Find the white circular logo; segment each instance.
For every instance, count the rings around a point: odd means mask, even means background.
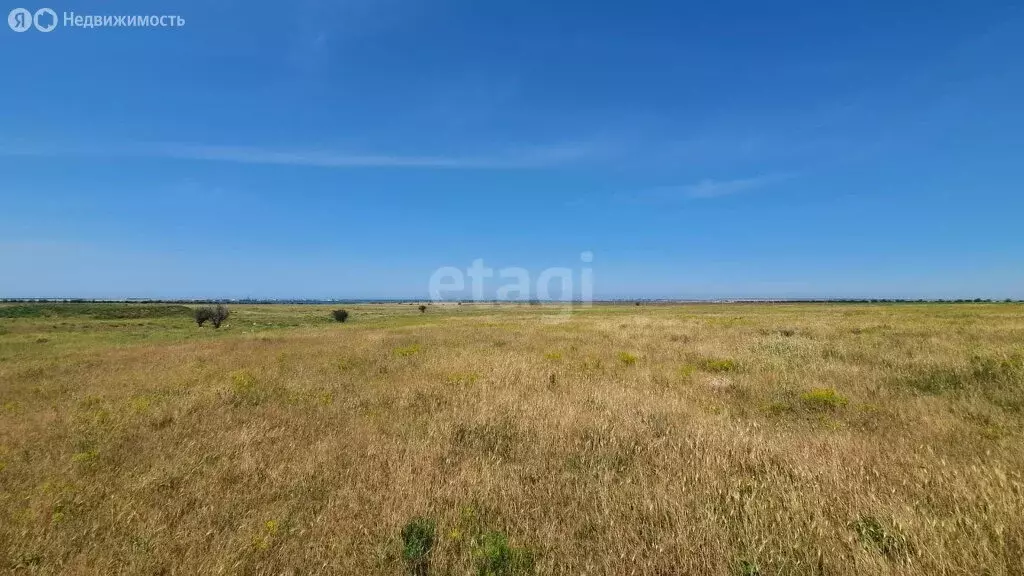
[[[49,8],[43,8],[36,11],[33,17],[33,21],[35,28],[41,32],[49,32],[55,29],[57,25],[57,15],[55,11]]]
[[[23,8],[15,8],[9,13],[8,20],[9,27],[16,32],[23,32],[29,29],[33,24],[33,17],[31,12]]]

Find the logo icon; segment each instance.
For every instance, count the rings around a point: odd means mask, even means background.
[[[57,25],[57,15],[55,11],[49,8],[41,8],[34,13],[33,20],[35,28],[41,32],[51,32]],[[49,15],[49,18],[44,18]]]
[[[33,13],[24,8],[15,8],[9,13],[8,20],[9,27],[16,32],[24,32],[33,26],[40,32],[51,32],[57,27],[58,21],[56,12],[50,8],[42,8]]]
[[[16,32],[23,32],[27,30],[33,25],[34,19],[32,13],[23,8],[15,8],[9,13],[8,20],[9,27]]]

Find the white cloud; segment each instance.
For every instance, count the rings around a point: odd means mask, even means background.
[[[682,187],[682,193],[691,198],[712,198],[731,195],[748,190],[755,189],[769,184],[778,180],[779,176],[767,175],[744,179],[722,180],[705,179],[693,184]]]
[[[498,154],[475,156],[445,155],[413,155],[371,154],[332,150],[294,150],[257,147],[180,143],[137,144],[129,146],[89,146],[0,144],[0,156],[87,157],[150,157],[272,165],[289,165],[334,168],[434,168],[457,169],[499,169],[536,168],[561,165],[584,160],[598,153],[598,147],[585,142],[514,148]]]
[[[794,174],[766,174],[753,177],[727,180],[704,179],[692,184],[661,187],[620,195],[621,199],[643,202],[669,202],[684,199],[709,199],[732,195],[768,186],[794,177]]]

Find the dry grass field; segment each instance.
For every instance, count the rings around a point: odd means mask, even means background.
[[[349,306],[350,321],[335,324],[324,306],[235,306],[224,328],[196,327],[183,307],[106,305],[0,307],[0,568],[17,572],[79,574],[637,574],[1010,575],[1024,572],[1024,308],[1018,304],[917,305],[598,305],[563,320],[548,306],[433,305],[423,315],[413,305]]]

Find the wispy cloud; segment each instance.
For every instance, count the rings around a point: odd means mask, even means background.
[[[731,195],[765,186],[778,181],[784,177],[780,175],[763,175],[751,178],[727,180],[721,180],[705,179],[693,184],[682,187],[682,193],[686,196],[692,198],[713,198]]]
[[[684,185],[659,187],[620,195],[620,199],[638,202],[651,203],[670,202],[685,199],[710,199],[733,195],[765,187],[795,177],[791,172],[783,174],[768,174],[745,178],[726,180],[704,179],[694,183]]]
[[[0,144],[0,156],[87,157],[93,158],[112,157],[136,157],[228,162],[250,164],[304,166],[334,168],[512,169],[521,168],[539,168],[563,165],[588,159],[601,153],[600,147],[588,142],[572,142],[562,144],[513,148],[490,155],[471,156],[451,155],[414,155],[370,154],[347,151],[314,149],[296,150],[266,148],[262,147],[175,143],[157,143],[111,146],[89,146]]]

